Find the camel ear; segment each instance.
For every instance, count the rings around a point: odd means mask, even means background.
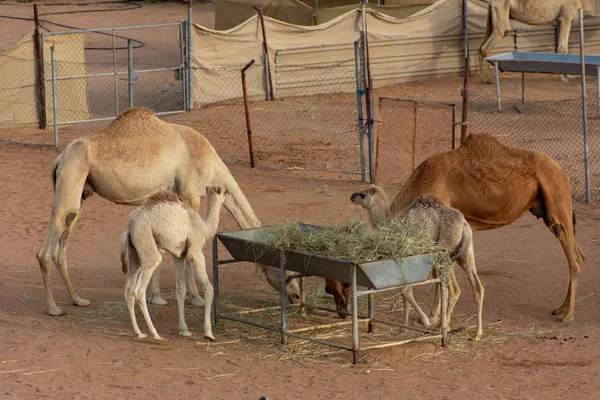
[[[375,187],[371,187],[365,192],[368,194],[372,196],[375,195],[376,191],[376,188]]]

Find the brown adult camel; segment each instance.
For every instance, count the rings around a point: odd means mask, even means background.
[[[65,147],[52,166],[52,177],[54,185],[54,196],[52,212],[45,241],[36,255],[43,275],[49,315],[61,315],[61,310],[56,304],[52,294],[50,276],[50,266],[52,262],[56,265],[74,304],[78,306],[87,306],[91,302],[78,296],[70,280],[67,269],[66,249],[72,229],[78,218],[83,201],[95,192],[113,203],[127,205],[141,205],[153,194],[166,189],[173,191],[191,208],[198,211],[201,200],[205,195],[207,186],[219,186],[230,194],[225,200],[225,207],[241,228],[259,227],[260,223],[248,201],[228,169],[206,138],[192,128],[162,121],[151,110],[144,108],[134,108],[121,113],[107,128],[87,136],[77,139]],[[293,300],[299,299],[299,286],[295,280],[290,280],[286,286],[288,297]],[[279,277],[270,273],[271,268],[260,266],[271,286],[279,291]],[[194,296],[200,297],[192,274],[188,269],[188,283]]]
[[[484,60],[495,45],[502,40],[511,29],[510,18],[529,25],[558,25],[560,29],[557,53],[568,54],[568,42],[572,21],[578,16],[578,9],[583,9],[584,16],[600,17],[600,0],[489,0],[488,15],[486,33],[479,51],[479,59],[482,81],[486,83],[492,83],[490,68]],[[561,80],[567,80],[566,76],[561,76]]]
[[[470,135],[460,148],[432,156],[421,163],[413,172],[390,206],[390,212],[394,217],[421,196],[434,195],[447,205],[460,211],[469,223],[473,231],[496,229],[513,223],[528,211],[542,220],[560,242],[568,262],[570,279],[566,297],[561,306],[553,311],[553,315],[558,315],[562,321],[572,320],[574,315],[576,291],[581,267],[585,257],[575,239],[575,215],[572,208],[571,191],[568,177],[556,162],[544,153],[505,146],[491,135]],[[327,281],[326,291],[331,294],[344,291],[338,281]],[[430,322],[439,320],[438,294],[436,286],[436,298]]]

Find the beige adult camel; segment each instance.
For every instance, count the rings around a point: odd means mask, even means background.
[[[505,146],[491,135],[470,135],[460,148],[429,157],[416,168],[390,206],[391,215],[396,215],[421,195],[434,195],[449,206],[460,210],[474,231],[496,229],[513,223],[528,211],[542,220],[560,242],[568,262],[570,281],[564,303],[552,313],[565,321],[574,319],[576,291],[581,267],[585,258],[575,239],[575,217],[572,207],[571,190],[568,177],[558,164],[544,153]],[[433,314],[440,312],[436,307]]]
[[[510,18],[529,25],[559,25],[559,37],[557,49],[557,53],[568,54],[568,42],[572,21],[577,17],[579,9],[583,9],[584,16],[600,16],[600,0],[489,0],[488,17],[485,37],[479,50],[479,59],[482,81],[486,83],[492,83],[491,68],[483,59],[489,56],[491,49],[506,36],[511,29]],[[566,76],[561,75],[561,80],[568,80]]]
[[[121,113],[106,129],[75,140],[65,147],[52,166],[52,178],[54,185],[54,196],[52,212],[45,241],[36,255],[43,275],[49,315],[58,315],[62,313],[52,295],[50,276],[50,264],[55,263],[75,306],[87,306],[91,302],[78,296],[70,280],[67,269],[66,249],[72,229],[78,218],[83,201],[94,193],[116,204],[131,205],[141,205],[152,195],[165,189],[175,192],[188,206],[197,211],[208,186],[218,186],[230,193],[223,204],[241,228],[259,227],[260,223],[248,201],[228,169],[206,138],[192,128],[162,121],[151,110],[144,108],[134,108]],[[270,285],[279,291],[279,274],[269,274],[271,268],[260,266]],[[299,299],[299,286],[295,280],[290,280],[286,286],[288,297],[293,300]],[[188,282],[193,295],[201,300],[192,273],[188,270]]]

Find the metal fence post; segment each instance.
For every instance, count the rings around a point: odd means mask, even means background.
[[[113,67],[114,77],[115,99],[115,112],[116,112],[115,116],[118,116],[119,112],[118,91],[118,79],[117,68],[116,45],[116,41],[115,32],[116,31],[112,30],[112,34],[113,54],[113,63],[114,69]]]
[[[59,143],[58,142],[58,138],[57,105],[56,80],[55,50],[53,43],[50,48],[51,52],[51,64],[52,86],[52,91],[53,113],[53,124],[54,142],[55,148],[58,148]]]
[[[188,111],[187,100],[188,102],[188,81],[187,60],[187,34],[183,34],[185,29],[187,32],[187,22],[183,21],[179,26],[180,53],[181,59],[181,64],[179,64],[183,67],[179,70],[182,82],[183,109],[184,111]]]
[[[187,103],[188,107],[188,111],[193,109],[193,79],[194,81],[193,72],[193,57],[192,34],[193,23],[192,16],[192,0],[187,2],[188,4],[187,36],[186,46],[187,48],[187,67],[188,79],[187,83],[188,87],[187,94],[188,92],[188,99]]]
[[[360,53],[359,40],[354,42],[356,81],[357,104],[358,122],[359,143],[360,155],[361,181],[366,182],[366,175],[364,147],[364,133],[365,135],[364,127],[363,112],[362,97],[365,92],[362,88],[361,70]]]
[[[37,95],[39,96],[39,129],[46,129],[47,122],[46,119],[46,110],[45,87],[45,77],[43,71],[43,57],[41,33],[38,11],[38,6],[37,2],[34,6],[35,36],[35,47],[37,63],[36,64],[36,73],[37,77],[36,82]]]
[[[581,74],[582,107],[583,121],[584,151],[585,175],[585,180],[586,202],[589,204],[591,200],[589,176],[589,163],[588,142],[587,119],[587,107],[586,84],[585,52],[584,45],[584,35],[583,14],[583,10],[579,8],[579,16],[580,50]]]
[[[362,25],[362,33],[364,58],[363,62],[364,66],[364,77],[366,92],[365,98],[366,100],[368,138],[369,166],[369,173],[370,183],[375,183],[374,158],[375,156],[373,142],[374,144],[373,131],[373,117],[372,80],[370,75],[368,51],[368,45],[367,30],[365,10],[364,3],[361,3]]]
[[[463,101],[462,102],[461,140],[460,141],[461,145],[466,140],[468,133],[469,96],[469,86],[470,66],[470,62],[468,28],[468,0],[463,0],[463,18],[464,48],[465,62],[464,80],[462,92]],[[486,68],[485,61],[481,68]]]
[[[250,158],[251,168],[254,168],[255,166],[252,138],[252,133],[250,121],[249,108],[249,104],[247,91],[246,78],[245,74],[248,68],[249,68],[256,62],[253,58],[241,71],[242,87],[243,93],[246,122],[247,133]]]
[[[131,39],[128,39],[128,96],[128,100],[129,108],[134,108],[134,98],[133,77],[133,62],[132,47],[132,43]]]

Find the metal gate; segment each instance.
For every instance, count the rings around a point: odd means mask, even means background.
[[[379,123],[377,127],[377,133],[375,151],[375,184],[399,186],[406,181],[416,166],[429,157],[455,148],[456,139],[455,126],[455,104],[451,103],[435,102],[398,98],[387,98],[381,97],[379,101]]]

